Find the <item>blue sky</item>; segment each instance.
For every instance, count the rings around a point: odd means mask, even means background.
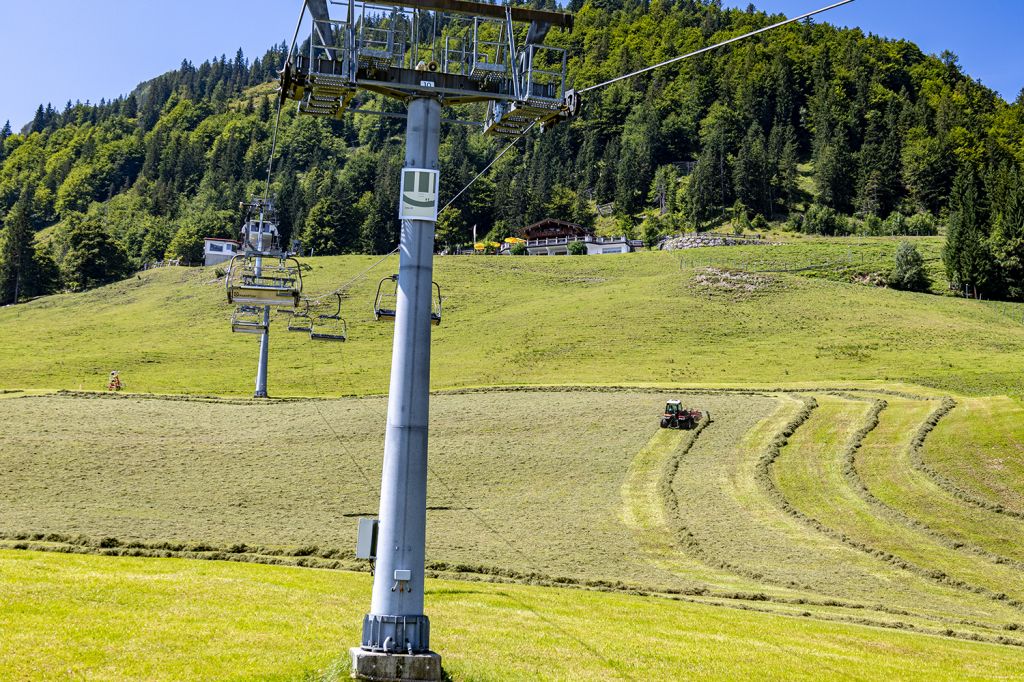
[[[136,0],[51,0],[41,1],[13,0],[5,4],[0,31],[0,63],[7,65],[0,94],[0,124],[9,118],[16,129],[27,123],[40,103],[51,102],[60,109],[68,99],[94,102],[129,92],[139,82],[177,67],[184,57],[197,63],[225,52],[230,56],[241,46],[249,58],[262,54],[269,45],[291,37],[300,4],[299,0],[185,0],[140,2]],[[829,21],[889,37],[904,37],[916,41],[927,52],[937,53],[949,48],[958,54],[967,72],[1012,101],[1024,85],[1024,53],[1019,46],[1019,32],[1024,23],[1024,0],[859,0],[827,15]],[[764,10],[795,15],[829,3],[825,0],[761,0],[755,4]],[[744,7],[749,3],[726,0],[726,4]]]

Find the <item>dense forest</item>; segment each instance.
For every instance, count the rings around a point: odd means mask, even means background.
[[[952,52],[930,57],[912,43],[806,22],[588,94],[579,119],[522,141],[439,218],[439,248],[469,242],[473,227],[497,240],[544,216],[567,219],[654,241],[661,235],[729,222],[756,230],[775,225],[815,234],[947,234],[946,269],[952,288],[985,297],[1024,299],[1024,93],[1011,105],[964,73]],[[188,62],[113,101],[40,107],[33,121],[18,133],[7,124],[0,133],[0,304],[56,290],[80,290],[125,276],[144,263],[169,258],[199,261],[204,236],[232,236],[239,225],[238,202],[264,192],[276,106],[273,82],[287,47],[281,44],[250,63],[241,52],[196,66]],[[397,183],[403,158],[403,120],[349,115],[338,121],[300,117],[285,106],[272,186],[284,232],[318,254],[389,251],[397,242]],[[571,34],[553,30],[547,42],[569,49],[571,80],[581,88],[779,20],[754,10],[723,9],[718,0],[572,0],[577,26]],[[445,125],[442,146],[442,191],[453,195],[491,161],[502,145],[463,125]],[[465,106],[457,118],[482,118],[482,109]],[[400,109],[398,102],[373,102],[373,108]]]

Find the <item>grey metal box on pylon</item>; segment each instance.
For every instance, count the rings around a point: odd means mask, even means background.
[[[378,519],[359,518],[356,553],[356,559],[374,560],[376,557],[376,551],[378,528]]]

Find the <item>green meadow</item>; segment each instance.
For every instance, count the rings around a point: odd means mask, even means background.
[[[584,258],[438,257],[437,278],[445,292],[445,319],[434,335],[427,553],[432,640],[453,680],[590,679],[1006,679],[1024,670],[1024,403],[1020,402],[1024,331],[1015,307],[854,284],[859,274],[883,269],[896,242],[878,239]],[[371,304],[378,280],[396,268],[387,261],[346,290],[349,342],[317,346],[277,322],[271,341],[271,393],[282,400],[251,401],[256,341],[230,335],[222,283],[214,269],[161,269],[85,294],[54,296],[0,311],[0,592],[0,677],[15,679],[343,679],[369,593],[368,565],[353,558],[356,518],[376,514],[392,327],[373,322]],[[329,291],[365,271],[373,258],[311,258],[307,291]],[[669,397],[706,411],[711,419],[690,433],[658,429],[658,415]],[[121,370],[128,390],[116,396],[100,392],[110,369]]]
[[[845,381],[919,384],[967,394],[1021,393],[1020,369],[1024,366],[1024,306],[995,307],[984,302],[895,291],[834,281],[843,270],[750,274],[751,282],[732,282],[707,273],[707,267],[778,271],[782,263],[829,263],[861,248],[830,242],[799,242],[781,246],[703,249],[694,254],[661,252],[586,258],[437,257],[435,276],[444,294],[444,320],[434,333],[432,380],[437,388],[523,384],[568,384],[767,385]],[[167,269],[145,272],[129,280],[81,294],[48,297],[0,310],[0,341],[0,386],[5,388],[103,390],[109,371],[120,370],[130,392],[251,396],[258,341],[250,335],[231,335],[223,286],[214,269]],[[270,390],[273,396],[357,395],[386,392],[392,327],[373,321],[372,307],[378,280],[398,270],[394,255],[347,288],[343,312],[350,326],[348,343],[311,345],[306,335],[285,332],[285,319],[279,319],[272,334]],[[365,272],[378,258],[355,256],[310,259],[305,291],[314,296],[337,289]],[[868,270],[889,269],[895,240],[878,240],[863,247]]]

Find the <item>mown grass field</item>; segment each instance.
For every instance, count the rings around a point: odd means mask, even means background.
[[[845,242],[807,241],[784,247],[702,250],[702,255],[651,253],[621,258],[438,258],[438,277],[448,292],[445,323],[435,331],[427,551],[434,643],[454,681],[543,679],[1005,679],[1024,671],[1024,410],[1020,397],[1024,328],[1005,310],[984,303],[882,290],[842,282],[846,271],[809,267],[840,260]],[[356,517],[376,515],[386,401],[391,326],[374,325],[369,307],[376,281],[360,281],[349,300],[351,341],[327,347],[283,331],[272,336],[271,393],[296,399],[253,404],[249,394],[256,344],[228,333],[221,288],[210,270],[170,269],[78,296],[58,296],[1,312],[0,355],[0,461],[0,672],[15,679],[339,678],[370,595],[366,567],[352,557]],[[656,417],[669,396],[711,412],[712,419],[695,432],[662,431]],[[321,290],[358,272],[370,258],[313,259],[309,287]],[[53,394],[52,388],[99,389],[110,369],[122,369],[129,391],[184,395]],[[895,246],[893,240],[868,240],[846,258],[869,271]],[[779,273],[776,252],[799,266]]]
[[[292,402],[258,406],[178,401],[46,396],[5,401],[8,424],[0,435],[0,531],[115,538],[123,542],[170,542],[227,548],[240,543],[291,552],[304,547],[351,556],[358,516],[376,517],[386,408],[385,398]],[[635,538],[619,521],[618,497],[624,470],[658,428],[657,415],[670,393],[650,393],[549,392],[443,394],[432,402],[428,553],[434,561],[593,580],[620,580],[652,587],[670,587],[675,580],[639,560]],[[719,428],[734,432],[733,421],[766,411],[771,399],[754,396],[691,395],[690,399],[717,414]]]
[[[371,588],[369,576],[342,572],[178,560],[68,556],[0,551],[0,567],[9,588],[0,593],[0,616],[5,624],[5,637],[0,640],[0,667],[7,679],[110,679],[126,677],[151,680],[212,679],[347,679],[347,661],[338,653],[358,638],[357,627]],[[971,680],[1010,678],[1020,673],[1021,656],[1017,650],[996,645],[730,609],[673,600],[514,585],[497,585],[431,580],[426,587],[426,606],[438,627],[432,641],[445,655],[445,667],[455,680],[550,680],[751,679],[792,680],[842,679]]]
[[[910,441],[940,401],[935,396],[869,392],[689,392],[547,389],[439,394],[434,400],[428,534],[430,569],[436,576],[569,585],[622,592],[685,595],[692,600],[830,620],[1015,645],[1024,623],[1020,539],[1024,521],[969,504],[933,484],[914,464]],[[0,437],[0,532],[6,547],[115,554],[165,555],[364,569],[353,557],[355,517],[375,514],[385,402],[383,398],[289,401],[256,406],[232,401],[57,395],[5,399],[9,426]],[[712,413],[713,421],[696,434],[661,431],[653,418],[668,395],[678,395]],[[865,423],[885,398],[875,424]],[[493,419],[495,405],[502,405],[503,419]]]
[[[828,262],[854,247],[812,242],[786,246],[701,249],[698,254],[640,253],[626,257],[546,258],[438,257],[435,275],[445,293],[445,320],[434,332],[433,383],[439,388],[517,384],[737,384],[775,385],[832,380],[919,384],[959,393],[1020,395],[1024,352],[1024,325],[983,302],[890,291],[782,273],[760,275],[753,292],[693,283],[701,268],[680,267],[680,259],[700,258],[700,265],[752,267],[757,259],[771,258],[780,263]],[[257,341],[251,336],[230,334],[222,284],[211,269],[174,269],[146,272],[133,279],[83,294],[55,296],[0,311],[0,351],[0,388],[104,389],[109,370],[120,370],[129,391],[249,396],[252,390]],[[351,288],[345,306],[351,335],[347,344],[312,345],[304,335],[279,332],[272,336],[270,391],[277,396],[343,395],[386,392],[392,327],[372,322],[372,302],[378,279],[396,270],[394,257]],[[367,268],[372,257],[311,258],[306,287],[311,293],[335,288]],[[896,248],[893,240],[863,247],[871,254]]]

